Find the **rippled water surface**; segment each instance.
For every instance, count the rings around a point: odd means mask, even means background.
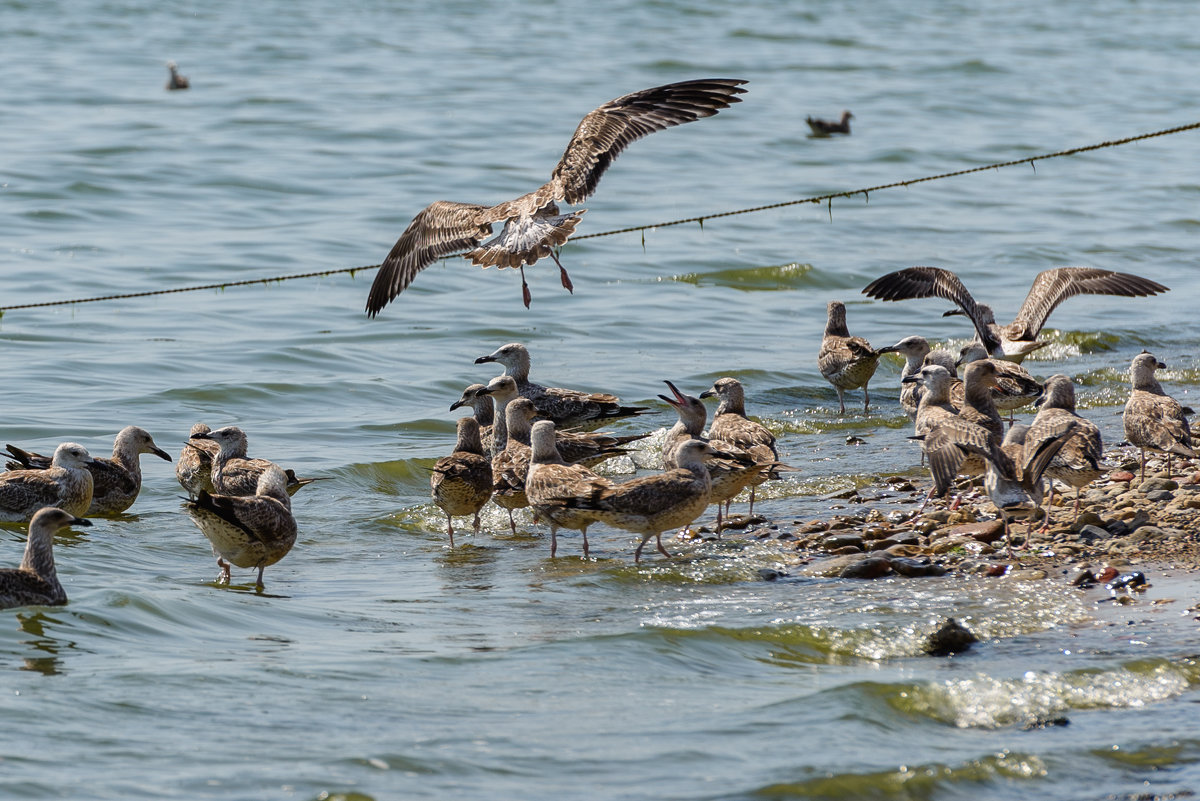
[[[362,312],[373,271],[88,304],[6,311],[0,321],[4,440],[47,452],[67,438],[104,453],[118,428],[138,423],[176,454],[193,421],[244,426],[252,451],[324,480],[294,498],[301,538],[256,594],[249,570],[220,587],[209,546],[179,507],[181,491],[164,462],[145,459],[145,489],[127,516],[58,538],[55,553],[71,604],[0,612],[0,796],[15,798],[708,798],[1125,798],[1200,792],[1194,580],[1158,580],[1144,603],[1123,609],[1054,581],[1024,583],[968,578],[852,582],[802,577],[788,552],[759,543],[671,543],[681,556],[633,563],[630,536],[597,525],[587,563],[570,535],[550,561],[543,530],[521,515],[515,537],[497,509],[452,552],[428,493],[428,468],[453,445],[453,399],[495,371],[472,361],[507,341],[526,341],[544,382],[612,391],[655,412],[616,430],[659,430],[674,417],[656,398],[667,378],[696,395],[720,375],[735,375],[799,472],[765,487],[764,514],[784,522],[829,514],[829,493],[892,472],[922,478],[898,399],[898,362],[880,366],[867,415],[853,392],[844,418],[814,363],[827,300],[846,300],[851,330],[880,346],[914,333],[956,344],[971,333],[936,301],[879,304],[858,293],[875,276],[916,263],[949,267],[1007,320],[1039,270],[1074,263],[1137,272],[1173,288],[1153,299],[1070,299],[1050,319],[1051,346],[1026,364],[1039,376],[1065,371],[1079,381],[1081,406],[1116,444],[1130,358],[1146,347],[1168,363],[1167,389],[1185,399],[1200,385],[1196,316],[1200,133],[1189,133],[851,198],[570,242],[561,252],[576,293],[563,292],[552,264],[529,269],[533,308],[522,309],[517,275],[437,262],[374,321]],[[0,2],[0,243],[3,307],[377,265],[413,215],[434,198],[493,203],[539,186],[585,112],[628,91],[698,76],[748,79],[744,102],[714,117],[634,143],[605,176],[579,229],[585,235],[862,188],[1100,142],[1198,121],[1200,14],[1189,2],[1006,3],[546,2],[164,4]],[[985,643],[950,661],[921,656],[921,640],[949,615],[968,622]],[[809,139],[804,116],[834,117],[844,107],[855,113],[852,137]],[[621,475],[657,466],[655,437],[607,471]],[[0,530],[2,562],[19,562],[24,533]],[[164,92],[168,58],[193,82],[189,92]]]

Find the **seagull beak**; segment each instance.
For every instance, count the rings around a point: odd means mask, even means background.
[[[69,526],[73,526],[90,527],[93,525],[91,521],[87,519],[75,517],[68,524]]]
[[[486,356],[482,356],[478,358],[473,362],[476,364],[480,364],[494,362],[496,361],[494,355],[488,355]]]
[[[200,432],[196,434],[190,435],[189,439],[196,439],[211,440],[213,439],[209,433]]]
[[[902,378],[900,383],[922,383],[923,379],[920,375],[914,374]]]
[[[171,457],[168,453],[161,449],[156,446],[151,446],[151,452],[169,462],[173,461]]]
[[[714,389],[709,389],[701,393],[699,397],[702,399],[718,396]]]

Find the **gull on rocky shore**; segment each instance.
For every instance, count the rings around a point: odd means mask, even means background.
[[[1187,413],[1178,402],[1167,394],[1155,376],[1155,369],[1163,369],[1167,366],[1148,352],[1144,351],[1133,359],[1130,369],[1131,393],[1124,410],[1123,427],[1126,439],[1140,449],[1141,478],[1145,479],[1146,449],[1167,453],[1167,473],[1170,478],[1172,453],[1194,459],[1198,454],[1194,449]]]

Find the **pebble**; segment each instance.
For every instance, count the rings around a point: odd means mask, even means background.
[[[978,639],[972,632],[960,624],[954,618],[948,618],[943,625],[926,639],[923,651],[932,656],[947,656],[968,650]]]

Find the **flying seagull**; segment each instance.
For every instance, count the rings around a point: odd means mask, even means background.
[[[1063,301],[1073,296],[1084,294],[1134,297],[1152,295],[1167,291],[1167,287],[1140,276],[1091,267],[1059,267],[1043,271],[1038,274],[1013,322],[999,327],[990,306],[976,302],[956,274],[946,269],[918,265],[881,276],[861,291],[869,297],[887,301],[917,298],[938,297],[954,302],[959,308],[943,315],[962,314],[972,320],[979,338],[990,356],[1020,362],[1029,353],[1048,343],[1037,341],[1037,337],[1051,312]]]
[[[559,266],[562,285],[571,292],[574,286],[552,249],[564,244],[573,233],[585,209],[560,213],[557,203],[579,204],[594,192],[601,176],[621,151],[632,142],[654,132],[712,115],[740,100],[742,79],[704,79],[675,83],[635,92],[605,103],[583,117],[547,184],[526,195],[492,206],[436,200],[416,216],[387,255],[371,287],[365,309],[371,318],[408,286],[421,271],[439,259],[460,253],[482,267],[517,268],[521,271],[524,306],[529,307],[531,297],[522,269],[549,255]],[[485,242],[495,223],[505,223],[499,235]]]

